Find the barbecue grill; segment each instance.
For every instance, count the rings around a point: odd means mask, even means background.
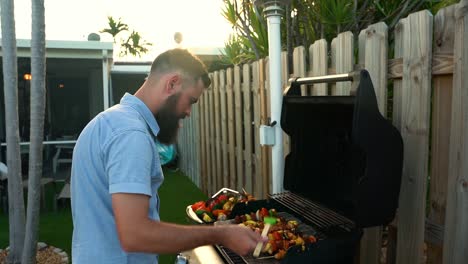
[[[268,199],[236,205],[231,213],[230,218],[247,213],[254,212],[262,207],[273,208],[280,212],[286,212],[300,220],[304,226],[309,227],[318,239],[316,243],[307,245],[305,251],[295,248],[290,249],[281,261],[273,259],[258,260],[249,256],[241,257],[221,246],[214,246],[226,264],[254,263],[353,263],[362,234],[362,228],[389,224],[394,218],[398,203],[403,161],[403,142],[399,131],[380,114],[373,86],[368,72],[364,70],[356,73],[319,77],[290,79],[290,84],[283,97],[281,124],[283,130],[290,138],[291,149],[285,158],[284,185],[285,192],[270,195]],[[301,96],[301,85],[337,81],[353,81],[353,87],[350,96]],[[211,263],[210,260],[202,260],[203,263]]]

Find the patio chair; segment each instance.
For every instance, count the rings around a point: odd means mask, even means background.
[[[74,144],[58,144],[55,146],[57,150],[53,157],[52,161],[53,171],[54,175],[57,171],[57,169],[60,164],[65,163],[71,164],[72,160],[71,156],[74,148]],[[56,139],[59,140],[72,140],[76,137],[72,136],[63,136],[63,137]]]
[[[57,211],[58,206],[59,202],[66,200],[71,198],[70,187],[70,177],[68,177],[65,181],[63,186],[58,195],[56,194],[55,196],[54,211]]]

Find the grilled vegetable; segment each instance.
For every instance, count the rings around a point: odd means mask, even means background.
[[[198,211],[196,210],[200,209],[206,210],[205,202],[204,201],[201,201],[194,203],[191,207],[193,211]]]
[[[209,222],[213,222],[213,219],[206,213],[204,213],[202,219],[203,221],[209,223]]]
[[[282,249],[281,249],[278,251],[279,252],[274,255],[275,259],[283,259],[285,257],[286,253],[286,251]]]
[[[225,214],[221,213],[220,212],[218,216],[217,217],[218,222],[219,221],[223,221],[227,220],[227,216]]]

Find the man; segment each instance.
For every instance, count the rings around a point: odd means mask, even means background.
[[[157,253],[175,253],[207,244],[221,244],[242,255],[252,252],[257,243],[263,240],[259,235],[248,229],[237,226],[182,226],[159,221],[159,204],[158,189],[164,179],[155,143],[156,138],[163,143],[169,144],[175,142],[180,124],[180,120],[190,115],[191,105],[197,102],[203,91],[210,83],[205,67],[198,59],[185,50],[175,49],[166,52],[157,57],[152,65],[150,75],[134,96],[126,94],[119,104],[99,114],[84,128],[75,146],[72,166],[71,189],[72,210],[74,226],[72,246],[73,264],[87,263],[111,264],[130,263],[158,263]]]

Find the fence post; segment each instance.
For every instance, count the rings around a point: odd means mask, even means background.
[[[309,68],[312,72],[312,76],[320,76],[327,75],[328,67],[328,45],[326,39],[321,39],[316,41],[310,46],[309,51],[309,60],[310,66]],[[311,95],[328,95],[328,88],[326,83],[321,84],[314,84],[311,88],[312,90]]]
[[[211,190],[211,194],[214,194],[216,192],[218,185],[216,165],[217,164],[216,157],[217,157],[216,150],[216,138],[215,127],[216,123],[215,114],[216,110],[215,105],[215,96],[218,76],[218,72],[214,72],[212,75],[212,86],[210,96],[210,112],[209,110],[210,118],[210,127],[211,159],[211,175],[212,181]]]
[[[454,75],[452,105],[452,119],[451,124],[448,186],[449,190],[447,200],[446,225],[444,240],[444,263],[459,264],[468,262],[468,224],[468,179],[468,77],[468,0],[463,0],[456,6],[455,15],[455,26],[454,59],[455,64]]]
[[[253,96],[253,130],[253,152],[250,153],[250,156],[255,160],[254,164],[255,172],[252,176],[253,188],[253,192],[254,196],[258,197],[262,197],[263,193],[263,189],[264,165],[263,161],[265,160],[262,154],[262,149],[259,142],[259,130],[261,121],[261,117],[265,114],[263,110],[265,106],[262,101],[261,93],[263,93],[264,85],[263,80],[260,79],[264,61],[263,59],[252,63],[252,78],[253,82],[251,88]]]
[[[403,56],[403,74],[401,95],[403,111],[401,131],[404,142],[404,167],[400,194],[398,228],[397,257],[397,263],[420,263],[422,259],[424,236],[424,230],[428,167],[430,116],[432,47],[433,27],[433,19],[429,11],[425,10],[408,16],[406,25],[403,30],[404,41]]]
[[[431,229],[426,228],[426,232],[425,239],[428,247],[427,252],[427,260],[428,264],[437,264],[442,262],[443,228],[445,220],[445,213],[447,193],[449,153],[451,118],[452,93],[453,75],[439,75],[433,77],[433,92],[432,131],[431,158],[431,172],[429,196],[430,201],[428,209],[429,213],[427,221],[430,225]],[[454,43],[455,5],[439,10],[434,19],[434,55],[453,55]]]

